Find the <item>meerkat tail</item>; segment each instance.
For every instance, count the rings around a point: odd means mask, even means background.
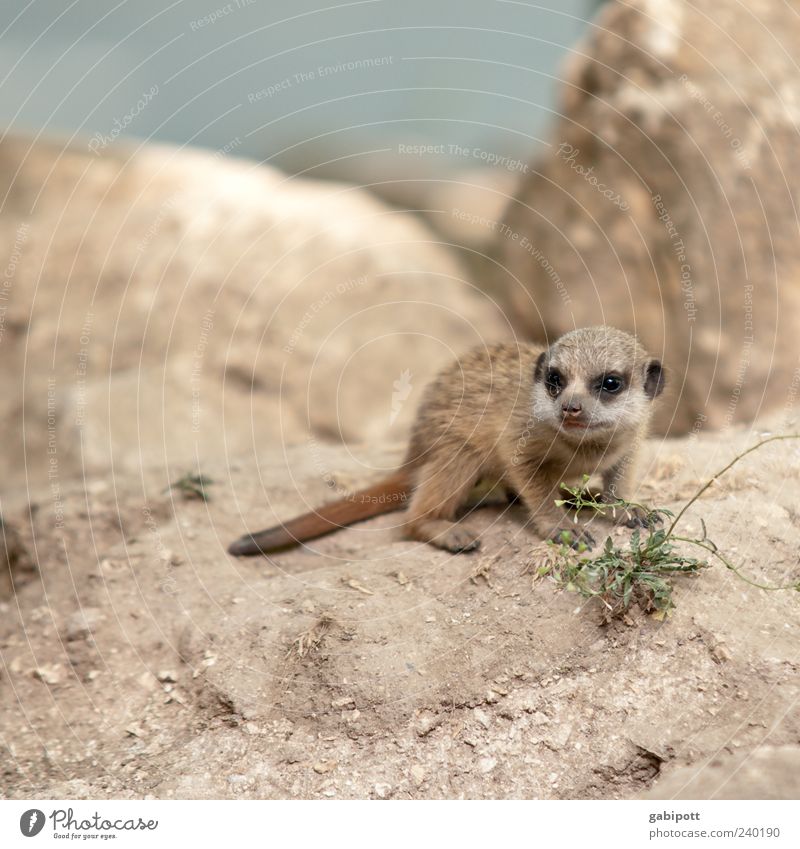
[[[231,544],[227,550],[231,555],[242,556],[263,554],[319,537],[351,524],[382,514],[402,509],[412,487],[407,472],[400,471],[378,483],[339,500],[322,506],[318,509],[276,526],[253,534],[246,534]]]

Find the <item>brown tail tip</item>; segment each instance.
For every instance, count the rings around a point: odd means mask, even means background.
[[[251,534],[246,534],[229,545],[228,552],[235,556],[251,556],[270,553],[297,545],[304,538],[295,536],[289,528],[279,525],[272,528]]]
[[[259,543],[255,536],[246,535],[232,542],[228,548],[228,553],[234,556],[253,556],[271,553],[282,548],[297,544],[293,541],[282,545]]]
[[[251,535],[245,535],[231,543],[227,549],[229,554],[236,556],[242,556],[253,555],[263,553]]]
[[[234,541],[227,551],[234,556],[246,556],[264,554],[284,549],[338,530],[342,527],[384,513],[399,509],[401,505],[400,496],[405,496],[409,489],[407,474],[400,471],[380,482],[353,495],[323,506],[314,512],[305,514],[287,522],[253,534],[247,534]]]

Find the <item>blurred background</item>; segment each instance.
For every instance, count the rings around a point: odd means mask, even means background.
[[[526,162],[553,121],[557,78],[563,57],[583,33],[600,4],[597,0],[545,0],[541,3],[493,0],[434,3],[424,0],[358,0],[346,4],[321,0],[135,0],[114,3],[103,0],[5,0],[0,13],[0,121],[5,128],[60,138],[135,139],[199,146],[264,160],[292,173],[309,169],[317,176],[364,180],[442,173],[492,164],[491,156]],[[428,155],[417,157],[406,148],[417,145],[444,145]]]
[[[670,621],[610,627],[530,575],[537,540],[506,509],[480,511],[485,556],[465,562],[404,541],[389,515],[258,563],[229,557],[228,543],[367,485],[398,467],[426,386],[439,368],[489,341],[548,343],[574,327],[608,324],[634,332],[671,375],[641,465],[642,501],[675,511],[760,434],[800,432],[800,92],[798,4],[753,0],[352,0],[3,0],[0,9],[0,637],[0,797],[37,799],[367,797],[616,798],[641,794],[660,778],[651,798],[786,795],[800,775],[797,605],[791,593],[760,593],[720,566],[675,590],[679,609]],[[798,586],[800,448],[788,440],[747,459],[687,512],[687,532],[713,541],[755,585]],[[464,372],[452,378],[453,397],[474,398],[474,384]],[[651,650],[639,641],[656,627],[662,638]]]
[[[0,244],[0,342],[7,373],[0,414],[12,426],[29,417],[6,452],[20,482],[50,475],[50,434],[40,423],[55,420],[61,474],[107,469],[111,458],[129,469],[213,456],[250,454],[314,437],[325,443],[364,444],[388,438],[402,443],[422,388],[436,369],[479,341],[520,337],[546,344],[572,328],[606,323],[634,332],[674,375],[654,428],[657,433],[686,434],[751,422],[765,409],[793,413],[800,375],[792,318],[800,313],[796,185],[800,164],[797,69],[793,57],[800,21],[786,6],[720,0],[484,2],[194,0],[128,2],[16,0],[0,11]],[[391,398],[409,391],[396,416]]]

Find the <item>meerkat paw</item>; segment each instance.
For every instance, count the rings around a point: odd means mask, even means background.
[[[466,553],[480,549],[481,542],[474,533],[465,528],[456,526],[446,531],[442,534],[431,540],[432,544],[445,550],[455,553]]]
[[[556,543],[567,545],[572,548],[578,550],[584,547],[590,549],[595,545],[595,539],[589,531],[582,527],[574,525],[561,525],[554,528],[548,533],[543,535],[548,539]]]
[[[414,523],[409,530],[408,535],[413,539],[428,543],[438,548],[455,553],[465,553],[477,550],[480,546],[480,541],[476,534],[467,527],[447,520],[428,519]]]
[[[632,506],[625,508],[617,508],[616,516],[611,519],[615,524],[624,526],[630,528],[643,528],[652,529],[657,525],[663,523],[663,519],[661,515],[656,512],[649,511],[639,506]]]

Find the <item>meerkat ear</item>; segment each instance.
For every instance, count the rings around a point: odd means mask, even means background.
[[[665,378],[664,371],[661,364],[658,360],[650,360],[645,367],[644,391],[647,396],[652,399],[656,397],[663,391],[665,383]]]
[[[534,382],[537,382],[543,379],[546,356],[547,352],[543,351],[539,356],[536,362],[534,373]]]

